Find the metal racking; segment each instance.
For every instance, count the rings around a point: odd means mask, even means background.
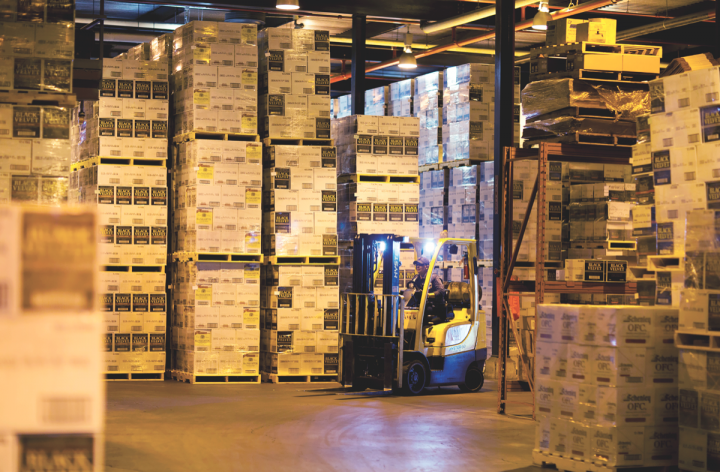
[[[496,198],[498,214],[500,218],[502,255],[495,285],[498,301],[497,311],[500,327],[498,361],[498,413],[504,413],[506,404],[511,403],[529,404],[525,402],[515,402],[507,400],[508,384],[506,377],[506,366],[509,335],[511,330],[517,342],[523,364],[528,373],[530,390],[534,392],[532,372],[526,364],[525,357],[532,358],[534,353],[523,353],[522,343],[508,303],[509,293],[535,293],[536,307],[543,302],[546,293],[636,294],[637,283],[615,284],[547,280],[544,246],[545,239],[546,187],[549,161],[581,163],[630,164],[631,148],[555,143],[541,143],[538,149],[521,149],[506,146],[503,150],[503,194]],[[513,164],[522,160],[538,161],[537,178],[528,203],[528,208],[521,226],[517,246],[513,248],[512,212]],[[511,281],[519,251],[533,206],[537,199],[537,250],[535,266],[535,281]],[[538,323],[536,310],[535,325]]]

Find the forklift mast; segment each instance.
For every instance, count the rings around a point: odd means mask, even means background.
[[[353,252],[353,293],[364,294],[372,294],[374,290],[374,278],[378,267],[383,271],[383,295],[399,295],[400,249],[401,238],[388,234],[375,235],[361,234],[355,236]]]

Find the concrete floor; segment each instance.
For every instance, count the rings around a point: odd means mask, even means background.
[[[115,472],[138,471],[158,472],[171,471],[223,472],[228,471],[385,471],[442,471],[527,472],[541,470],[531,466],[531,453],[535,425],[526,419],[531,407],[510,404],[507,411],[515,416],[496,415],[496,384],[488,381],[480,393],[466,394],[453,387],[427,389],[420,397],[362,397],[337,394],[339,384],[188,385],[166,380],[162,382],[108,382],[107,389],[106,470]],[[512,393],[511,400],[530,400],[530,393]]]

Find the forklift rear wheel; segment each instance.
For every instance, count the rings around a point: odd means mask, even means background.
[[[427,378],[425,366],[421,361],[416,360],[409,363],[404,370],[404,389],[406,394],[413,395],[417,395],[421,393],[425,386]]]
[[[479,392],[484,384],[484,374],[478,367],[473,365],[474,366],[469,367],[466,374],[465,382],[458,387],[464,392]]]

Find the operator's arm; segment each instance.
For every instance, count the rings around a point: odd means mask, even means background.
[[[437,293],[436,297],[443,294],[444,292],[444,287],[440,280],[438,276],[434,275],[433,275],[431,279],[431,283],[429,288],[429,292],[432,293]]]

